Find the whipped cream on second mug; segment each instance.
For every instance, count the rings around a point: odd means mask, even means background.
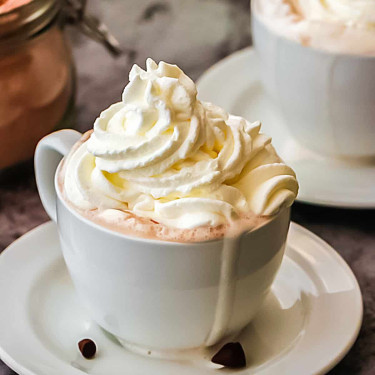
[[[205,226],[216,227],[252,213],[256,215],[274,215],[282,208],[291,205],[296,197],[298,186],[293,170],[281,161],[271,144],[271,138],[259,132],[260,122],[251,123],[240,117],[228,114],[222,109],[212,104],[198,101],[195,83],[176,66],[161,62],[157,64],[148,58],[146,71],[134,64],[129,76],[129,84],[125,87],[121,102],[114,104],[101,113],[89,138],[75,147],[66,159],[63,185],[66,199],[81,210],[98,210],[104,218],[110,221],[123,220],[122,213],[127,212],[173,228],[188,229]]]
[[[375,55],[375,0],[254,0],[254,5],[253,9],[271,29],[287,37],[298,41],[305,45],[337,52],[353,54]]]
[[[307,18],[313,20],[343,23],[350,27],[358,27],[372,29],[375,27],[375,0],[289,0],[292,6]]]

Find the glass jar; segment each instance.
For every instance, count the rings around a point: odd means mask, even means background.
[[[56,0],[34,0],[4,13],[0,14],[0,170],[32,158],[36,144],[42,137],[54,130],[72,125],[72,121],[66,120],[72,116],[75,88],[75,78],[71,52],[62,30],[60,14],[62,7],[62,1]]]

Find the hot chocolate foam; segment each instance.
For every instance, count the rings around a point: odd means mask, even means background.
[[[295,40],[305,46],[309,46],[337,53],[366,55],[375,56],[375,0],[356,1],[350,0],[329,0],[325,1],[313,0],[253,0],[253,11],[271,30],[289,39]]]
[[[254,215],[245,216],[230,224],[223,224],[215,227],[209,226],[203,226],[190,229],[184,229],[169,227],[161,223],[157,223],[151,219],[140,217],[130,212],[126,212],[119,210],[108,209],[102,212],[95,210],[79,211],[81,215],[97,224],[106,228],[126,235],[139,237],[148,239],[152,239],[164,241],[179,242],[183,243],[208,241],[222,238],[229,235],[233,236],[235,232],[241,232],[240,227],[245,231],[249,231],[253,230],[269,220],[268,218]]]

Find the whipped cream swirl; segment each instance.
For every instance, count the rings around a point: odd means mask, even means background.
[[[169,226],[179,228],[193,228],[206,225],[215,226],[227,223],[251,212],[260,215],[273,215],[283,207],[291,205],[296,197],[298,186],[293,170],[282,162],[271,145],[271,139],[260,132],[260,122],[250,123],[242,118],[228,114],[220,107],[198,101],[195,83],[176,66],[161,62],[157,64],[148,58],[146,71],[134,64],[129,76],[129,84],[125,87],[121,101],[104,110],[96,121],[92,135],[69,155],[66,164],[64,188],[67,199],[81,209],[92,209],[107,210],[107,214],[117,210],[130,211],[139,216],[148,218]]]

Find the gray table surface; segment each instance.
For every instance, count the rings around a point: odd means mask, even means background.
[[[77,64],[78,82],[77,107],[77,127],[81,130],[89,129],[98,113],[112,103],[118,101],[132,63],[136,62],[144,66],[145,59],[150,56],[156,60],[163,60],[176,63],[195,79],[212,64],[236,50],[248,46],[251,42],[249,22],[249,5],[248,0],[103,0],[95,0],[90,3],[91,10],[100,16],[111,28],[122,44],[134,50],[134,55],[112,59],[102,47],[71,30],[69,31]],[[348,354],[329,374],[334,375],[370,375],[375,373],[375,210],[345,210],[305,205],[297,203],[293,206],[292,219],[320,236],[329,243],[341,254],[351,267],[358,279],[364,297],[364,316],[363,325],[358,339]],[[32,167],[26,165],[17,169],[0,182],[0,251],[17,238],[32,228],[48,220],[47,216],[42,207],[36,190]],[[0,375],[16,374],[4,364],[0,362]]]

